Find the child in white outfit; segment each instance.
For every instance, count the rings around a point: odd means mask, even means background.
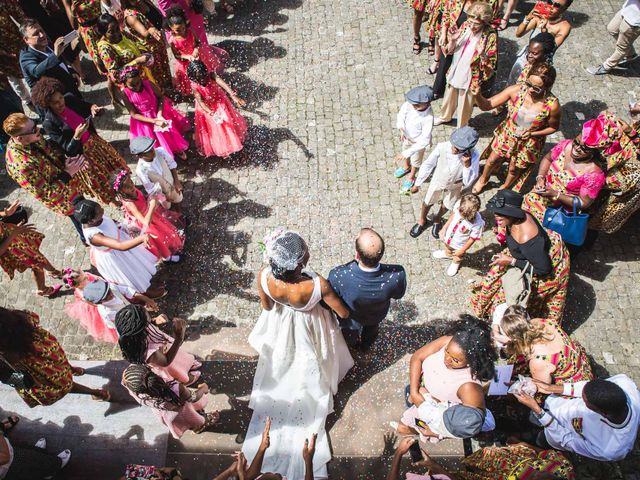
[[[433,258],[444,259],[452,258],[452,262],[447,270],[447,275],[452,276],[456,275],[458,271],[464,255],[481,236],[484,229],[485,223],[479,213],[481,203],[478,196],[470,193],[462,196],[454,211],[440,232],[440,239],[444,244],[444,249],[433,251]]]
[[[421,86],[411,89],[405,96],[406,100],[403,104],[397,116],[396,125],[400,133],[403,151],[396,155],[395,160],[401,164],[394,172],[395,178],[400,178],[409,173],[409,179],[403,183],[403,191],[407,191],[415,182],[417,170],[422,163],[426,148],[430,147],[432,143],[432,132],[434,120],[432,109],[430,105],[433,98],[433,90],[428,86]]]

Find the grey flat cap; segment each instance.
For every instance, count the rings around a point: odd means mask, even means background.
[[[414,104],[421,104],[430,103],[434,99],[434,95],[433,90],[430,86],[422,85],[414,88],[405,94],[405,98],[409,103]]]
[[[457,129],[451,134],[450,141],[453,146],[457,149],[463,152],[472,149],[477,143],[479,139],[479,134],[474,128],[467,126]]]
[[[144,136],[140,136],[135,138],[130,141],[130,150],[132,154],[137,155],[150,151],[153,147],[155,143],[155,140],[149,137]]]
[[[454,436],[458,438],[470,438],[478,434],[481,430],[484,422],[485,414],[481,409],[458,404],[450,407],[443,413],[443,422],[447,430]]]
[[[104,280],[97,279],[92,282],[86,285],[83,291],[83,296],[85,300],[91,303],[96,304],[100,303],[107,295],[109,291],[109,286]]]

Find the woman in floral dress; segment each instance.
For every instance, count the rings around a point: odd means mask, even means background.
[[[145,15],[141,11],[132,7],[124,9],[124,20],[126,31],[136,38],[143,47],[153,55],[153,63],[149,67],[157,85],[165,91],[172,88],[172,80],[167,51],[168,47],[162,30],[157,29]],[[131,0],[124,0],[123,5],[131,6],[135,3]]]
[[[588,209],[597,199],[606,182],[606,175],[599,164],[599,156],[593,142],[593,135],[596,124],[595,119],[584,124],[582,134],[572,140],[564,140],[554,147],[541,161],[534,190],[525,195],[522,208],[532,214],[542,223],[547,207],[562,205],[568,208],[572,208],[574,198],[579,198],[580,209]]]
[[[93,389],[74,382],[73,377],[84,374],[84,369],[70,366],[62,347],[54,336],[39,325],[39,317],[34,313],[27,311],[11,310],[0,307],[0,368],[10,375],[13,371],[23,372],[26,377],[23,385],[15,386],[17,392],[28,406],[50,405],[61,399],[69,393],[88,394],[97,400],[110,400],[110,393],[104,389]]]
[[[44,270],[52,277],[61,278],[61,274],[40,251],[40,246],[44,236],[31,225],[15,225],[8,223],[0,222],[0,266],[12,280],[16,271],[23,272],[27,269],[31,269],[37,288],[38,295],[50,298],[56,295],[63,285],[57,285],[53,287],[46,287]]]
[[[509,161],[508,175],[500,188],[519,191],[529,176],[542,151],[547,136],[556,132],[560,123],[560,103],[551,91],[556,75],[554,67],[546,64],[539,64],[532,67],[525,83],[511,86],[489,99],[485,99],[479,92],[476,96],[476,102],[481,109],[486,111],[500,106],[508,102],[508,113],[506,119],[496,128],[492,141],[482,155],[486,162],[483,172],[473,189],[473,193],[479,194],[486,186],[490,177],[504,161]]]

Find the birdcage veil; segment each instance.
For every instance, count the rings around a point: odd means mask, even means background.
[[[306,243],[298,233],[282,228],[278,228],[265,237],[264,242],[264,255],[265,259],[272,267],[272,269],[282,272],[295,270],[303,260],[308,250]]]

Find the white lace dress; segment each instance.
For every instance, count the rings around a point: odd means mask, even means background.
[[[322,299],[320,281],[316,273],[306,273],[313,279],[314,285],[313,293],[307,305],[301,308],[296,308],[276,302],[270,311],[264,310],[249,337],[249,342],[259,355],[249,406],[254,411],[242,450],[249,461],[253,459],[259,446],[266,417],[272,418],[269,448],[266,453],[262,471],[282,474],[289,480],[304,480],[304,462],[302,456],[303,441],[314,433],[318,433],[314,462],[314,479],[327,479],[327,462],[332,458],[324,426],[326,418],[333,410],[333,398],[340,382],[354,363],[333,312],[319,304]],[[271,269],[265,268],[260,280],[264,292],[272,298],[268,290],[267,279]]]
[[[144,293],[150,286],[152,277],[156,272],[156,257],[141,244],[132,249],[125,251],[114,250],[103,246],[98,246],[91,244],[91,260],[102,277],[109,282],[129,287],[138,292]],[[129,240],[131,238],[128,233],[118,226],[112,219],[105,215],[100,226],[83,228],[83,233],[88,243],[95,235],[100,234],[121,241]]]

